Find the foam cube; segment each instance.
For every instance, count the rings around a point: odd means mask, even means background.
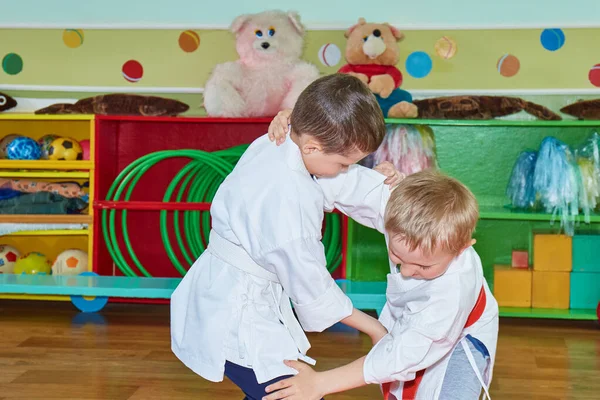
[[[532,307],[537,308],[568,309],[570,304],[570,278],[571,274],[569,272],[539,271],[533,270],[532,298]]]
[[[546,234],[535,234],[534,239],[533,270],[538,271],[570,272],[572,269],[572,238],[566,235]]]
[[[513,268],[529,268],[529,254],[527,250],[513,250],[512,253],[512,262],[511,264]]]
[[[532,301],[531,293],[532,285],[532,273],[531,269],[513,268],[510,266],[498,265],[494,267],[494,285],[493,283],[494,296],[500,306],[509,307],[531,307]]]
[[[600,302],[600,273],[571,272],[570,281],[570,307],[574,309],[595,309]]]
[[[600,273],[600,235],[589,234],[587,235],[575,235],[572,240],[572,259],[573,271],[582,272],[593,272]]]

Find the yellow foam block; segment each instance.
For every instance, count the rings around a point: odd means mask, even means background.
[[[566,235],[546,234],[535,234],[534,240],[533,267],[534,271],[543,271],[568,272],[572,271],[572,238]]]
[[[530,307],[532,303],[531,291],[532,289],[532,270],[524,268],[519,269],[509,266],[499,265],[494,267],[494,296],[500,306],[513,307]]]
[[[570,273],[566,272],[538,271],[533,270],[532,300],[532,307],[537,308],[569,309],[570,293]]]

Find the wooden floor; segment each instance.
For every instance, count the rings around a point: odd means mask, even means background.
[[[137,305],[109,304],[99,315],[78,314],[69,303],[0,300],[0,400],[82,400],[87,399],[128,400],[243,399],[241,393],[229,382],[214,384],[203,380],[184,367],[170,352],[169,309],[166,305]],[[501,320],[499,347],[491,393],[494,400],[509,399],[579,400],[600,399],[600,331],[596,323],[555,322],[535,320]],[[309,354],[318,359],[319,368],[330,368],[350,361],[366,353],[370,346],[366,337],[355,332],[339,330],[310,336],[313,348]],[[328,398],[341,400],[381,399],[377,386],[372,386]]]

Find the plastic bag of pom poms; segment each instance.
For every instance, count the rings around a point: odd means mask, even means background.
[[[519,208],[533,208],[536,201],[536,193],[534,189],[534,174],[537,158],[537,152],[529,150],[521,153],[515,162],[507,188],[507,195],[510,199],[513,206]]]
[[[600,168],[600,134],[594,130],[590,135],[576,150],[576,158],[588,158],[592,160],[597,168]]]
[[[394,125],[387,126],[387,132],[382,143],[375,153],[366,158],[361,164],[370,168],[379,164],[385,161],[389,161],[395,166],[398,171],[408,175],[430,168],[437,168],[437,164],[434,134],[430,127],[422,125]]]
[[[580,193],[579,197],[580,205],[583,211],[586,223],[590,223],[590,214],[597,206],[600,195],[600,181],[593,160],[586,158],[578,158],[577,160],[579,176],[581,183]]]
[[[597,132],[592,132],[592,133],[584,142],[584,143],[577,148],[575,153],[577,159],[584,158],[591,160],[593,164],[594,170],[594,174],[596,179],[600,180],[600,134]]]
[[[545,137],[540,147],[534,173],[534,187],[544,208],[555,217],[559,214],[562,226],[569,237],[573,235],[575,218],[579,212],[579,185],[581,181],[578,177],[578,170],[572,152],[566,144],[553,137]]]
[[[581,181],[580,200],[580,205],[584,212],[586,222],[590,223],[590,214],[597,206],[600,199],[600,136],[597,132],[593,132],[583,144],[576,149],[576,157]]]

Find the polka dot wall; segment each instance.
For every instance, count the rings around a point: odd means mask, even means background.
[[[233,35],[224,30],[86,30],[74,27],[62,29],[42,30],[24,29],[16,30],[0,29],[0,58],[2,65],[0,84],[63,86],[100,86],[202,88],[215,64],[237,59]],[[600,29],[569,29],[554,28],[518,30],[419,31],[404,31],[405,39],[399,44],[401,55],[398,65],[404,76],[403,88],[410,90],[429,89],[571,89],[600,87],[600,57],[594,37],[600,37]],[[345,41],[342,31],[307,31],[304,59],[315,64],[323,74],[335,72],[344,65]]]

